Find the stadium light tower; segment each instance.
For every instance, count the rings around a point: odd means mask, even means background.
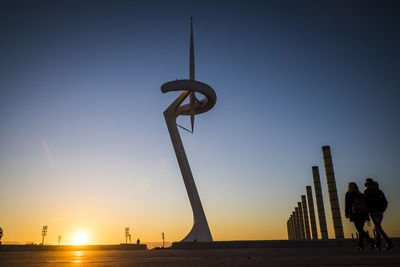
[[[0,246],[2,244],[1,241],[1,240],[3,236],[3,230],[0,226]]]
[[[48,226],[44,225],[46,226],[43,226],[42,231],[42,241],[41,245],[44,245],[44,239],[47,234]]]
[[[126,244],[128,244],[128,238],[130,234],[129,233],[129,227],[125,227],[125,234],[126,240]]]

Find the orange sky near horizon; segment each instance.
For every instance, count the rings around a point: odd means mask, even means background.
[[[173,242],[181,240],[189,231],[192,224],[191,211],[188,200],[174,198],[176,207],[180,209],[171,210],[166,207],[162,207],[155,213],[150,212],[143,204],[154,205],[148,197],[136,205],[136,212],[124,212],[117,200],[109,201],[87,197],[76,197],[74,201],[63,203],[55,199],[44,204],[38,199],[30,201],[30,209],[24,208],[25,203],[21,202],[16,205],[16,212],[2,220],[4,235],[2,240],[4,244],[15,243],[23,244],[32,242],[41,243],[41,230],[43,225],[48,225],[48,233],[45,239],[45,244],[57,244],[58,236],[62,236],[61,244],[74,244],[74,237],[79,231],[87,234],[87,244],[117,244],[125,242],[124,228],[129,226],[133,243],[139,238],[143,242],[154,242],[161,241],[161,232],[165,232],[167,241]],[[270,240],[287,239],[286,222],[286,216],[290,210],[280,210],[266,203],[261,206],[251,208],[251,202],[239,201],[228,207],[223,208],[216,205],[212,206],[209,200],[203,199],[206,213],[214,240],[218,241],[231,240]],[[396,224],[394,210],[389,206],[383,224],[385,229],[390,236],[400,236],[400,231]],[[350,237],[355,231],[353,224],[342,218],[346,237]],[[334,238],[330,211],[325,199],[329,238]],[[366,224],[366,230],[372,228]],[[242,214],[237,214],[239,209]],[[283,220],[275,220],[279,217]],[[170,202],[165,198],[165,202]],[[120,201],[124,201],[123,197]],[[120,222],[128,222],[124,224]]]

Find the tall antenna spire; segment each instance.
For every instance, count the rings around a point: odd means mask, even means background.
[[[193,29],[192,16],[191,18],[191,23],[190,42],[190,80],[195,80],[195,75],[194,56],[194,46]],[[191,133],[195,132],[194,131],[194,123],[195,117],[194,119],[195,113],[195,99],[196,101],[195,93],[196,92],[192,91],[190,93],[190,111],[191,129]]]
[[[191,19],[191,24],[190,41],[190,80],[195,80],[195,68],[194,63],[195,65],[194,52],[194,42],[193,33],[193,29],[192,16]]]

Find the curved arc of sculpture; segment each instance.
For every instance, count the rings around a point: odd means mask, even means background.
[[[216,95],[214,90],[206,84],[192,80],[175,80],[177,81],[167,82],[161,86],[161,91],[164,93],[184,90],[173,103],[163,112],[173,145],[178,162],[191,205],[193,213],[194,219],[193,227],[189,233],[181,242],[206,241],[212,241],[212,237],[195,183],[179,132],[176,121],[177,117],[181,115],[193,115],[190,113],[200,114],[209,110],[216,104]],[[186,104],[181,106],[182,102],[193,92],[204,94],[205,98],[195,103],[194,109],[192,103]]]
[[[199,101],[194,103],[194,109],[192,103],[187,104],[179,107],[177,111],[177,116],[181,115],[185,115],[200,114],[208,111],[215,105],[216,101],[216,95],[214,90],[208,85],[204,83],[198,81],[190,80],[178,80],[174,81],[168,82],[161,86],[161,90],[163,93],[175,91],[189,91],[188,94],[192,92],[197,92],[202,94],[206,97]],[[178,105],[179,105],[187,98],[187,94],[182,100]]]

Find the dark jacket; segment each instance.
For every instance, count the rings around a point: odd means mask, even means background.
[[[347,192],[345,196],[345,212],[346,218],[348,218],[351,220],[349,221],[362,220],[368,220],[369,222],[369,217],[368,213],[362,214],[355,214],[352,209],[356,199],[360,198],[365,199],[363,194],[361,192],[357,191],[352,191],[354,192]]]
[[[364,194],[367,206],[369,212],[383,212],[386,210],[388,203],[386,198],[384,194],[379,188],[378,184],[374,182],[367,185],[367,189],[364,192]]]

